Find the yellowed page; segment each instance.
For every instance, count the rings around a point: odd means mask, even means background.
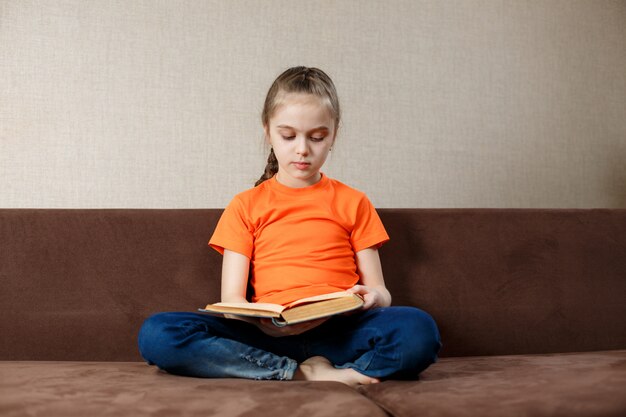
[[[269,311],[277,313],[281,313],[285,308],[285,307],[278,304],[268,303],[236,303],[220,302],[211,305],[221,307],[228,307],[242,309],[247,309],[261,311]]]
[[[326,300],[344,297],[352,297],[352,293],[345,291],[336,292],[309,297],[294,301],[286,306],[286,307],[290,308],[302,304]]]
[[[282,313],[282,319],[287,325],[329,316],[353,310],[360,308],[363,304],[362,298],[357,295],[349,294],[349,296],[342,296],[332,299],[322,300],[321,302],[309,303],[288,309]]]

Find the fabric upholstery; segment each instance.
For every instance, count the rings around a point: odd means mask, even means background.
[[[475,417],[529,416],[598,417],[618,417],[626,415],[626,350],[577,353],[524,355],[510,355],[452,358],[444,358],[423,372],[419,382],[391,381],[362,388],[362,392],[396,417]]]
[[[145,318],[158,311],[192,311],[218,299],[221,256],[206,244],[222,212],[218,209],[0,209],[0,416],[158,416],[196,415],[391,416],[626,416],[626,332],[626,209],[378,209],[391,240],[380,251],[385,279],[397,305],[412,305],[424,309],[437,321],[443,343],[439,361],[422,373],[419,381],[389,381],[355,390],[334,382],[291,382],[188,378],[169,375],[141,361],[137,348],[137,331]]]
[[[0,415],[7,417],[37,416],[53,417],[124,416],[134,417],[153,416],[171,417],[182,416],[274,417],[281,416],[308,417],[324,416],[387,417],[377,405],[354,390],[338,382],[276,381],[259,381],[239,379],[207,379],[175,376],[138,362],[83,362],[15,361],[0,363]]]
[[[423,372],[419,381],[389,381],[359,389],[360,393],[338,383],[259,381],[228,379],[211,380],[173,376],[138,362],[66,362],[30,361],[0,362],[0,414],[6,417],[30,416],[63,417],[95,415],[162,416],[197,415],[250,416],[385,416],[384,410],[395,417],[552,416],[574,417],[585,416],[623,416],[626,411],[626,401],[622,395],[626,384],[626,350],[578,353],[443,358]]]
[[[385,279],[397,305],[413,305],[428,311],[438,323],[444,344],[440,356],[542,353],[620,349],[626,347],[626,210],[422,209],[378,209],[391,239],[380,251]],[[223,210],[215,209],[84,209],[0,209],[0,278],[2,282],[0,297],[0,360],[51,360],[132,361],[141,360],[136,347],[136,334],[144,318],[157,311],[192,311],[219,299],[221,256],[206,244]]]

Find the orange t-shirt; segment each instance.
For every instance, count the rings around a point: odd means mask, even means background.
[[[379,247],[390,239],[374,207],[365,194],[323,174],[319,182],[303,188],[292,188],[279,183],[275,176],[253,188],[237,194],[225,209],[208,244],[222,254],[227,249],[243,254],[252,260],[250,282],[255,292],[251,301],[284,304],[306,297],[344,290],[358,283],[359,278],[356,266],[355,253],[363,249],[374,246]]]

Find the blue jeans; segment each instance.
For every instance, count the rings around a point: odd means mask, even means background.
[[[302,334],[275,338],[267,335],[252,324],[238,320],[226,319],[195,312],[165,312],[152,315],[143,324],[139,332],[138,341],[140,353],[147,362],[173,374],[198,377],[234,377],[254,379],[270,379],[291,380],[299,363],[312,356],[324,356],[337,368],[351,368],[365,375],[378,378],[417,379],[420,372],[439,359],[437,355],[442,345],[437,325],[431,316],[424,311],[413,307],[386,307],[359,312],[355,314],[334,316],[319,326]]]

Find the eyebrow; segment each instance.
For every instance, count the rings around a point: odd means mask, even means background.
[[[309,132],[324,130],[329,131],[329,128],[325,126],[318,126],[318,127],[311,129]],[[278,125],[277,128],[286,128],[296,130],[296,129],[290,126],[286,125]]]

